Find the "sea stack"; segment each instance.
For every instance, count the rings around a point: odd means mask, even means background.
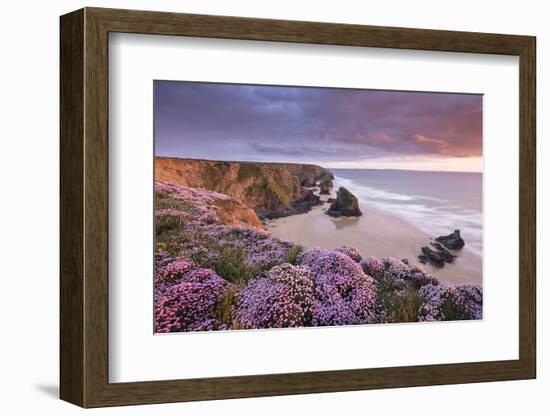
[[[350,191],[343,187],[340,187],[337,193],[336,201],[332,203],[330,207],[327,212],[328,215],[335,217],[346,216],[346,217],[361,216],[362,214],[359,208],[358,203],[358,199]]]
[[[463,248],[465,244],[464,240],[461,238],[459,229],[455,231],[447,236],[440,236],[434,239],[448,249],[454,250],[458,250]]]

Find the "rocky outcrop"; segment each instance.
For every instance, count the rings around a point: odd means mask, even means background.
[[[430,243],[435,249],[425,246],[421,248],[422,254],[417,257],[420,263],[425,264],[429,263],[439,268],[444,267],[445,263],[452,263],[456,256],[447,250],[449,249],[454,250],[458,250],[465,246],[464,240],[460,236],[460,231],[456,229],[453,233],[447,236],[440,236]]]
[[[329,195],[330,193],[330,189],[333,188],[333,178],[332,174],[324,173],[319,177],[319,182],[320,194],[325,195]]]
[[[324,181],[319,184],[320,191],[319,193],[322,195],[329,195],[331,187],[325,182]]]
[[[464,240],[461,238],[459,229],[454,231],[454,232],[447,236],[440,236],[435,239],[448,249],[457,250],[462,249],[465,244]]]
[[[319,199],[306,187],[315,185],[321,178],[332,178],[332,173],[320,166],[306,164],[284,163],[231,162],[157,157],[155,163],[155,179],[166,182],[197,188],[210,190],[225,194],[241,202],[247,207],[252,208],[261,218],[278,217],[309,211],[312,206],[319,203]]]
[[[322,172],[318,178],[320,185],[324,185],[323,184],[329,188],[333,188],[333,183],[334,177],[332,173],[326,170]]]
[[[454,261],[454,257],[443,247],[438,243],[430,243],[435,247],[436,251],[426,246],[422,247],[421,250],[423,254],[419,256],[419,261],[424,264],[428,263],[428,262],[437,267],[440,268],[444,267],[445,263],[451,263]]]
[[[332,203],[331,207],[327,210],[327,214],[334,217],[347,216],[345,217],[356,216],[361,216],[362,214],[359,208],[358,204],[358,200],[350,191],[343,187],[340,187],[337,193],[336,201]]]
[[[298,178],[301,186],[308,187],[312,187],[325,178],[334,179],[333,173],[326,169],[316,165],[307,164],[285,163],[274,163],[270,166],[284,166],[290,173]],[[330,187],[333,186],[331,181]]]
[[[319,205],[323,204],[319,196],[314,194],[312,190],[306,189],[303,198],[294,202],[290,207],[283,207],[283,208],[259,214],[260,219],[274,219],[309,212],[313,206]]]

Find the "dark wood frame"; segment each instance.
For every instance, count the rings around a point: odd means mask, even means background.
[[[536,299],[535,253],[536,243],[535,112],[536,100],[535,79],[535,37],[523,36],[275,20],[91,8],[84,8],[61,17],[61,88],[60,95],[61,117],[61,159],[60,326],[60,395],[63,400],[85,407],[90,407],[327,392],[536,378]],[[109,383],[108,373],[108,37],[109,32],[117,32],[357,46],[511,55],[519,56],[520,74],[520,146],[520,175],[519,354],[518,360],[331,371],[128,383]]]

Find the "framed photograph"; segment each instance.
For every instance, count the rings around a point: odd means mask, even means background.
[[[536,378],[535,277],[535,37],[91,8],[61,16],[61,305],[60,398],[83,407],[93,407],[524,379]]]

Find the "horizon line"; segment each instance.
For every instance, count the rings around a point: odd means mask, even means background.
[[[317,166],[330,170],[365,170],[388,171],[424,172],[443,173],[465,173],[482,174],[484,171],[471,171],[449,170],[440,170],[418,169],[388,168],[380,168],[366,167],[362,168],[348,167],[338,167],[340,168],[328,167],[324,164],[309,162],[282,161],[233,160],[225,160],[215,159],[199,158],[176,156],[154,155],[154,158],[166,158],[186,160],[194,160],[212,162],[221,162],[244,163],[254,163],[277,164],[297,164]]]

